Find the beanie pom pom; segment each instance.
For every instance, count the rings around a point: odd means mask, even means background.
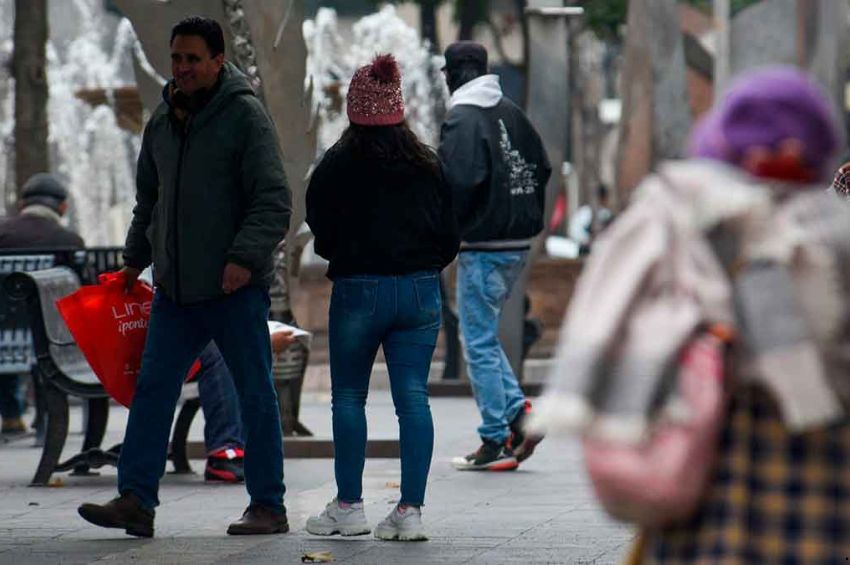
[[[390,54],[383,54],[375,57],[372,62],[359,68],[352,77],[346,97],[347,103],[346,112],[352,124],[374,126],[398,125],[404,121],[404,104],[401,85],[401,72],[395,58]]]
[[[396,61],[392,54],[386,54],[375,57],[371,66],[371,73],[375,79],[383,83],[389,83],[399,79],[400,72]]]

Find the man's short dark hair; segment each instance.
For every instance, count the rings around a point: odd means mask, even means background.
[[[176,36],[199,36],[204,40],[211,54],[211,58],[225,52],[225,43],[222,29],[218,22],[211,18],[199,16],[190,16],[180,21],[173,27],[170,42],[172,44]]]
[[[482,69],[478,64],[470,62],[471,63],[462,63],[451,68],[446,68],[447,83],[452,91],[477,78],[486,74],[486,69]]]
[[[444,52],[446,70],[451,70],[466,65],[470,65],[478,70],[482,75],[487,73],[488,63],[488,54],[485,47],[479,43],[472,41],[458,41],[449,45]]]
[[[473,41],[458,41],[449,45],[444,52],[445,62],[444,70],[446,74],[447,84],[452,92],[461,86],[483,75],[488,73],[488,54],[485,46]]]

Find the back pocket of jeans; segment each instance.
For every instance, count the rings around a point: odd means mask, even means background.
[[[342,311],[349,315],[358,316],[370,316],[374,314],[376,307],[377,297],[378,281],[374,280],[344,279],[334,283],[332,300],[336,302]]]
[[[423,277],[414,279],[414,287],[418,306],[421,312],[430,317],[439,316],[441,309],[441,300],[438,276],[433,276]]]

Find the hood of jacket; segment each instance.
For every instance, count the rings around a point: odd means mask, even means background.
[[[255,93],[247,78],[233,63],[226,61],[223,66],[217,84],[211,89],[212,97],[200,103],[201,108],[193,117],[194,126],[200,125],[218,112],[235,97],[244,94],[254,95]],[[164,85],[162,92],[163,101],[171,111],[176,109],[169,91],[172,81],[170,81]]]
[[[488,74],[479,77],[463,85],[454,92],[449,100],[448,107],[450,109],[458,105],[470,105],[485,108],[495,107],[503,97],[503,93],[498,75],[492,74]]]

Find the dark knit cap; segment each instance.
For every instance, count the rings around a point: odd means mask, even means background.
[[[472,41],[458,41],[449,45],[444,52],[445,62],[444,70],[451,70],[459,67],[463,65],[470,65],[479,70],[483,73],[487,73],[488,61],[488,54],[486,48],[479,43]]]
[[[359,68],[351,79],[347,96],[347,114],[353,124],[369,126],[381,126],[396,125],[404,122],[404,105],[401,86],[401,74],[396,61],[392,55],[386,54],[375,57],[371,64]]]
[[[68,195],[67,190],[61,180],[55,175],[48,173],[37,173],[28,179],[24,185],[21,194],[23,200],[26,201],[38,198],[39,199],[45,198],[54,200],[61,203],[67,199]]]

